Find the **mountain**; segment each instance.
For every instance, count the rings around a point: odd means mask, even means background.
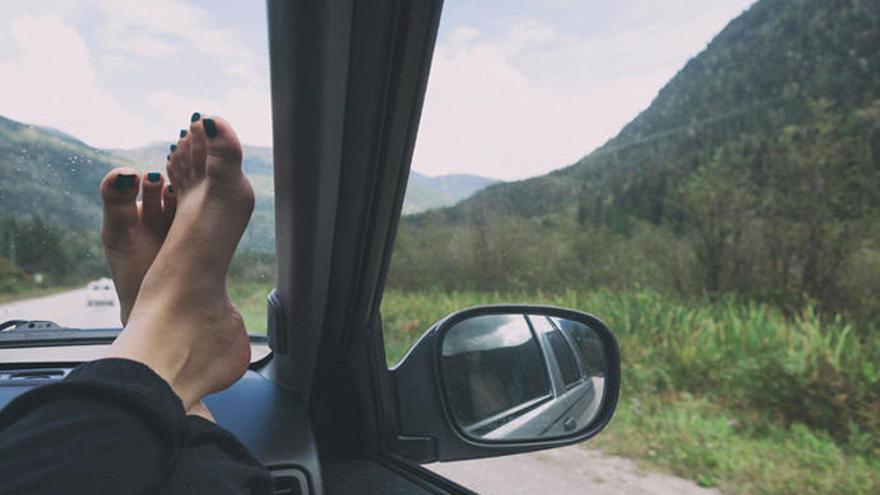
[[[474,175],[464,174],[452,174],[434,177],[411,171],[403,208],[403,214],[417,213],[430,209],[453,205],[480,190],[499,181]],[[272,163],[273,159],[271,147],[244,145],[244,153],[243,168],[254,184],[258,196],[263,195],[271,198],[272,190],[271,176],[273,172]],[[108,151],[119,158],[132,162],[140,170],[144,172],[157,168],[147,165],[164,163],[170,143],[153,143],[141,147],[129,149],[113,149]]]
[[[126,161],[110,153],[92,148],[80,141],[60,132],[24,124],[0,117],[0,205],[2,213],[9,216],[39,215],[47,222],[76,228],[83,227],[95,228],[99,225],[101,208],[98,186],[103,175],[113,167],[125,165]]]
[[[667,218],[667,195],[719,147],[746,136],[772,132],[810,119],[810,101],[827,99],[835,110],[844,112],[864,107],[880,96],[880,2],[857,0],[760,0],[734,20],[662,88],[650,106],[601,147],[570,166],[540,177],[488,187],[446,214],[452,219],[461,219],[464,212],[473,208],[509,213],[528,218],[594,208],[598,204],[615,215],[630,215],[658,223]],[[522,202],[521,197],[531,197],[535,201]]]
[[[268,252],[274,252],[274,186],[272,176],[272,149],[267,147],[244,145],[243,169],[250,179],[255,191],[255,209],[250,223],[243,236],[241,249]],[[128,162],[130,166],[142,172],[163,169],[171,142],[165,143],[153,143],[136,148],[108,150],[108,153]]]
[[[171,142],[164,143],[156,142],[135,148],[127,149],[111,149],[106,151],[112,154],[132,163],[141,171],[146,171],[164,167]],[[243,169],[248,176],[272,176],[272,149],[268,147],[244,145]]]
[[[860,0],[759,0],[722,30],[660,90],[650,105],[609,141],[575,163],[544,176],[487,187],[454,206],[404,217],[398,236],[388,285],[412,290],[427,287],[558,291],[562,288],[638,287],[693,296],[727,291],[798,311],[809,305],[821,310],[880,320],[880,304],[872,294],[880,289],[880,150],[880,2]]]
[[[480,190],[499,181],[480,176],[465,174],[451,174],[433,177],[422,174],[412,170],[410,175],[403,207],[403,215],[412,214],[435,208],[453,205]]]
[[[125,166],[144,172],[163,169],[170,143],[155,143],[132,149],[96,149],[59,130],[28,125],[0,117],[0,211],[4,217],[15,218],[37,215],[48,224],[74,228],[97,229],[100,224],[101,205],[97,189],[101,179],[111,168]],[[254,187],[256,195],[255,212],[242,240],[242,249],[270,252],[274,250],[274,200],[272,172],[272,148],[244,145],[243,167]],[[450,205],[495,181],[471,175],[454,175],[431,177],[413,172],[404,207],[406,212]]]

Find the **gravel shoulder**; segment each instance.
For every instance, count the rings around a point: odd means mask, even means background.
[[[718,495],[720,491],[699,487],[693,482],[672,476],[643,470],[632,460],[604,454],[597,450],[575,445],[557,449],[504,457],[447,463],[434,463],[425,467],[478,493],[488,495],[507,495],[549,493],[560,495],[574,494],[623,495]]]

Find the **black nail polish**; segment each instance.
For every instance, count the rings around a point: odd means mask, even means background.
[[[203,119],[203,123],[206,135],[209,139],[215,137],[218,133],[215,122],[211,119]]]
[[[114,180],[113,184],[115,189],[120,190],[125,190],[129,189],[135,185],[136,181],[136,175],[132,174],[119,174]]]
[[[191,117],[191,122],[195,122],[199,120],[201,117],[199,112],[194,112]]]
[[[170,148],[171,152],[173,152],[177,149],[177,145],[173,144],[169,146],[171,147]]]
[[[170,160],[171,156],[170,154],[166,156],[166,160]]]
[[[180,138],[184,138],[186,136],[187,132],[188,131],[181,129],[179,135]]]
[[[149,182],[154,183],[158,182],[161,178],[161,174],[158,172],[151,172],[147,174],[147,178]]]
[[[168,187],[168,191],[172,193],[174,192],[173,186],[169,184]]]

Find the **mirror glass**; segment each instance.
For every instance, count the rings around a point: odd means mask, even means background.
[[[447,403],[458,426],[468,436],[479,441],[522,441],[571,436],[578,434],[589,425],[598,413],[603,397],[607,367],[604,346],[599,334],[584,322],[540,314],[484,314],[465,319],[452,326],[443,336],[441,368]]]

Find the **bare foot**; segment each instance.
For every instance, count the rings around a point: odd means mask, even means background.
[[[176,207],[176,197],[172,187],[159,172],[151,172],[142,177],[134,169],[118,168],[108,173],[101,182],[100,191],[104,206],[102,236],[104,248],[120,304],[120,319],[125,326],[145,275],[154,260],[172,223]],[[213,421],[213,417],[203,403],[199,402],[186,413],[200,416]],[[141,201],[136,201],[139,188],[143,190]],[[185,132],[181,132],[181,137],[185,136]]]
[[[127,321],[144,276],[155,258],[165,238],[173,219],[176,205],[176,197],[171,186],[165,186],[163,176],[157,172],[148,173],[142,178],[134,169],[118,168],[108,173],[101,182],[100,192],[104,205],[102,232],[103,245],[120,303],[120,317],[124,327]],[[141,201],[136,201],[139,189],[143,190]]]
[[[154,261],[146,273],[124,330],[111,347],[110,356],[137,360],[148,365],[169,383],[189,410],[206,394],[226,388],[241,377],[250,362],[249,341],[241,316],[229,300],[226,289],[226,274],[233,254],[253,210],[254,198],[251,186],[241,169],[242,148],[232,128],[223,120],[215,118],[193,122],[188,134],[181,139],[168,164],[168,175],[174,186],[177,204],[174,220]]]

